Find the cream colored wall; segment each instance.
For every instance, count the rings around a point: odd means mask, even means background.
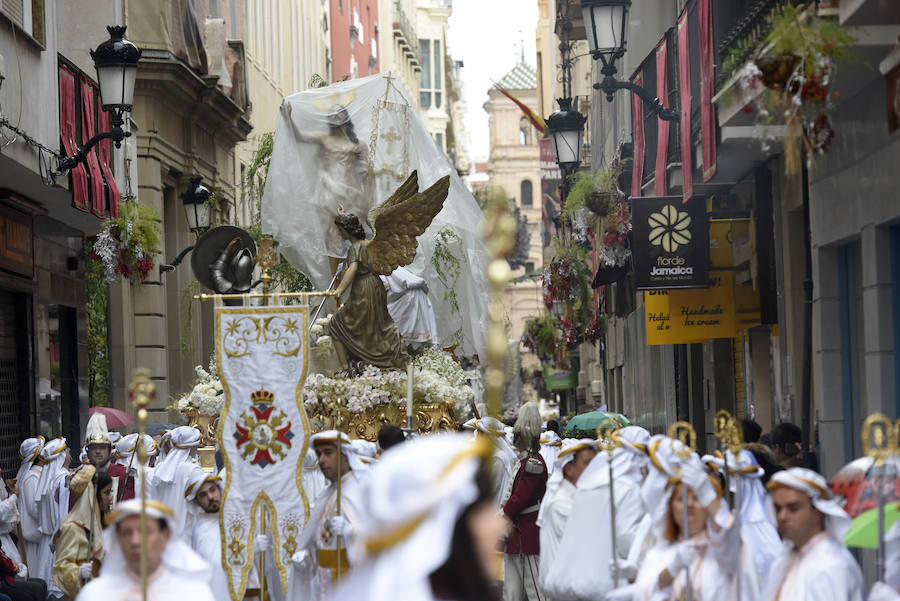
[[[419,39],[439,40],[441,44],[441,54],[446,56],[447,48],[446,34],[448,21],[451,11],[446,0],[418,0],[417,5],[416,28]],[[443,143],[440,148],[446,153],[446,130],[450,120],[449,109],[450,103],[447,92],[446,81],[442,85],[442,102],[440,108],[435,108],[433,101],[430,109],[420,109],[420,114],[424,120],[429,133],[434,138],[439,132],[443,137]],[[442,77],[446,80],[445,66],[442,55],[441,61]]]
[[[248,140],[237,145],[233,170],[235,174],[233,185],[239,188],[241,180],[241,167],[249,164],[263,134],[274,131],[281,102],[287,96],[306,89],[313,73],[329,79],[326,56],[330,38],[327,29],[327,5],[318,0],[268,0],[264,2],[248,1],[245,6],[245,46],[247,58],[247,86],[252,107],[250,118],[253,130]],[[256,208],[248,199],[237,199],[237,222],[247,226],[253,222]]]
[[[508,197],[514,199],[522,214],[528,218],[531,243],[528,260],[534,263],[534,270],[539,273],[543,268],[542,245],[540,231],[541,220],[539,150],[537,131],[528,124],[528,144],[523,146],[520,142],[521,110],[508,99],[493,88],[488,94],[490,99],[483,105],[489,116],[490,126],[490,155],[488,163],[488,172],[490,184],[502,186]],[[538,315],[543,310],[541,279],[523,280],[507,287],[504,301],[510,326],[510,339],[520,340],[525,321]],[[537,111],[537,90],[512,90],[514,95],[531,108]],[[522,207],[521,184],[525,179],[532,183],[532,207]],[[523,367],[539,366],[538,358],[521,347]],[[520,268],[513,273],[514,277],[525,275],[525,268]]]
[[[381,72],[393,74],[404,90],[410,97],[414,106],[418,107],[419,76],[411,61],[402,48],[398,37],[393,34],[393,24],[397,19],[396,2],[392,0],[380,0],[379,5],[379,21],[381,46],[379,47]],[[415,0],[399,0],[399,5],[415,30],[417,10]],[[410,41],[418,44],[418,39]]]

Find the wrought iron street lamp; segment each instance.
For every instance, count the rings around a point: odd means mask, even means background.
[[[643,88],[629,81],[617,81],[614,76],[617,72],[615,61],[623,56],[626,50],[626,36],[628,20],[628,12],[632,0],[582,0],[583,17],[591,54],[594,60],[600,60],[602,64],[601,73],[604,77],[602,81],[593,85],[594,89],[602,90],[608,101],[612,101],[616,91],[626,89],[640,97],[662,119],[668,121],[679,121],[679,113],[676,109],[664,107],[659,99]]]
[[[190,178],[190,182],[188,187],[181,197],[185,210],[188,226],[191,232],[199,238],[203,234],[210,228],[211,219],[209,202],[213,195],[212,191],[202,184],[202,178],[198,176]],[[160,265],[160,272],[165,272],[173,270],[178,267],[187,255],[195,247],[191,245],[181,251],[171,263]]]
[[[564,206],[571,186],[570,175],[576,171],[581,164],[582,142],[586,117],[572,107],[572,98],[561,98],[557,99],[560,108],[547,119],[547,125],[553,144],[557,163],[560,168],[562,177],[561,186],[561,207]],[[553,216],[554,224],[557,228],[557,236],[561,238],[562,222],[563,216]]]
[[[64,173],[85,161],[92,148],[103,139],[111,139],[118,148],[123,139],[132,134],[121,129],[124,122],[124,113],[132,111],[133,97],[137,66],[143,51],[124,37],[126,26],[108,26],[109,39],[90,52],[96,68],[101,100],[102,109],[110,113],[111,131],[96,134],[81,147],[73,156],[60,159],[58,166],[58,173]]]
[[[572,109],[572,98],[558,98],[559,109],[547,119],[547,125],[553,142],[556,160],[562,171],[564,179],[581,165],[582,143],[586,118],[579,111]]]
[[[195,234],[199,237],[209,229],[211,220],[209,201],[213,194],[211,190],[202,184],[202,178],[198,176],[190,178],[190,183],[187,189],[182,195],[182,201],[185,209],[188,226],[191,232]]]

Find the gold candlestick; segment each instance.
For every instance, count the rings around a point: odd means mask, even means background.
[[[140,569],[142,600],[147,601],[148,597],[147,590],[148,579],[147,568],[147,547],[146,543],[147,535],[146,527],[147,527],[145,507],[146,501],[146,477],[144,467],[149,455],[143,440],[146,430],[146,424],[148,416],[147,407],[155,397],[155,386],[150,379],[150,370],[141,368],[134,371],[131,384],[129,388],[129,397],[137,411],[138,431],[138,437],[135,449],[139,462],[141,489],[141,505],[140,520],[141,542]]]
[[[278,242],[268,236],[259,240],[257,246],[257,253],[255,259],[262,272],[260,278],[263,284],[263,305],[267,305],[271,276],[269,272],[280,260],[280,256],[278,252]]]
[[[490,324],[487,335],[486,346],[486,362],[485,383],[488,412],[491,416],[499,417],[502,411],[502,402],[505,379],[505,363],[508,352],[507,332],[504,323],[504,311],[502,296],[505,287],[511,276],[511,270],[506,258],[515,248],[517,224],[505,200],[495,199],[488,206],[485,212],[484,233],[487,248],[493,259],[488,267],[488,278],[492,299],[490,310]]]

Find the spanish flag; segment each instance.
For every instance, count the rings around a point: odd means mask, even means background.
[[[546,135],[548,131],[547,125],[544,119],[539,115],[533,111],[521,101],[495,82],[493,82],[495,87],[504,95],[517,105],[524,114],[541,135]]]

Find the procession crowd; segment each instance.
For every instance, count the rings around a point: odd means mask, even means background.
[[[777,432],[776,457],[759,443],[702,457],[677,440],[629,425],[600,440],[560,438],[553,423],[543,425],[536,404],[524,404],[513,428],[489,416],[468,420],[459,433],[437,433],[408,438],[396,425],[383,427],[377,444],[352,439],[335,429],[312,435],[300,472],[311,511],[287,562],[278,562],[271,532],[251,532],[254,557],[242,597],[290,600],[526,601],[606,600],[883,601],[900,601],[900,531],[889,531],[886,578],[867,591],[859,564],[842,542],[851,522],[818,472],[801,466],[791,427]],[[145,556],[149,599],[231,600],[234,588],[223,567],[219,514],[223,493],[222,475],[202,470],[196,459],[200,431],[188,426],[177,427],[156,439],[143,435],[148,460],[140,466],[137,433],[122,437],[92,417],[77,467],[70,469],[70,452],[65,439],[28,438],[20,444],[20,472],[0,492],[0,600],[75,599],[105,601],[142,599],[141,556]],[[144,486],[146,524],[141,535],[141,497]],[[747,421],[744,436],[750,440],[760,433]]]

